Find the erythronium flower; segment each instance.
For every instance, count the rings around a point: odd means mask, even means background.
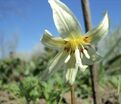
[[[51,33],[47,30],[46,29],[41,41],[44,45],[48,47],[59,49],[59,51],[55,58],[51,60],[48,66],[49,72],[52,72],[53,70],[61,68],[62,65],[65,64],[67,71],[66,76],[66,80],[71,84],[73,84],[74,80],[75,80],[78,69],[79,69],[82,71],[84,71],[88,66],[89,65],[94,63],[94,61],[98,60],[99,55],[97,55],[95,50],[93,49],[92,45],[97,43],[108,31],[109,25],[109,20],[108,15],[106,12],[104,18],[100,24],[97,27],[86,33],[82,33],[80,26],[77,20],[69,8],[63,3],[59,0],[49,0],[49,3],[52,9],[53,13],[53,17],[55,24],[56,27],[61,37],[53,37]]]

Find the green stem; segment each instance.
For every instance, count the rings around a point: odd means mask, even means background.
[[[118,84],[118,100],[120,103],[120,89],[121,91],[120,87],[120,83],[121,85],[120,81],[120,77],[119,75]]]
[[[70,85],[71,91],[71,104],[77,104],[75,102],[76,100],[75,99],[74,86],[75,85]]]

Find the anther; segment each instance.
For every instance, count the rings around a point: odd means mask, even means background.
[[[86,42],[88,42],[88,37],[84,37],[83,41],[84,40]]]
[[[81,47],[80,52],[83,53],[83,48],[82,49]]]

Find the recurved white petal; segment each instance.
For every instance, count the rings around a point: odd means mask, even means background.
[[[59,52],[52,60],[51,59],[48,65],[48,68],[46,69],[49,69],[49,72],[53,72],[52,71],[60,69],[62,65],[63,65],[65,60],[67,57],[67,53],[66,53],[62,51],[63,52]]]
[[[66,81],[68,81],[72,86],[74,82],[77,74],[78,68],[71,68],[67,69],[66,77]]]
[[[60,48],[64,46],[64,41],[65,43],[64,39],[60,38],[54,38],[51,33],[47,30],[45,30],[45,32],[41,40],[44,45],[48,47],[55,48]]]
[[[86,33],[87,36],[91,38],[91,43],[96,44],[102,37],[108,33],[109,27],[109,18],[107,13],[105,13],[104,17],[101,23],[95,28]]]
[[[44,70],[42,76],[41,74],[41,79],[44,80],[46,80],[52,75],[56,72],[63,69],[63,67],[62,67],[64,63],[65,58],[66,60],[67,54],[62,51],[60,51],[54,58],[50,60],[47,66],[46,70]]]
[[[59,0],[49,0],[49,2],[51,6],[53,13],[53,17],[56,27],[60,33],[63,38],[70,37],[72,37],[74,35],[80,35],[81,31],[79,23],[69,8],[63,3]]]
[[[73,54],[67,64],[67,68],[66,77],[66,81],[67,81],[71,84],[73,84],[75,80],[77,73],[78,69],[75,65],[75,56]]]

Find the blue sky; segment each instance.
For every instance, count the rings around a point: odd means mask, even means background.
[[[52,12],[47,0],[0,0],[0,32],[4,33],[7,39],[12,38],[14,33],[17,33],[19,38],[19,43],[17,47],[17,51],[31,51],[33,47],[40,43],[40,39],[45,29],[47,29],[53,34],[57,35],[58,33],[55,27],[52,16]],[[95,26],[99,24],[103,17],[103,13],[106,11],[108,11],[110,18],[111,25],[110,23],[110,25],[111,29],[115,29],[117,26],[121,25],[121,12],[120,14],[121,6],[121,0],[89,0],[90,2],[90,7],[91,11],[92,21],[93,26]],[[82,14],[82,10],[80,2],[80,0],[60,0],[63,2],[72,10],[80,22],[80,23],[82,26],[83,31],[84,31],[83,18]]]

